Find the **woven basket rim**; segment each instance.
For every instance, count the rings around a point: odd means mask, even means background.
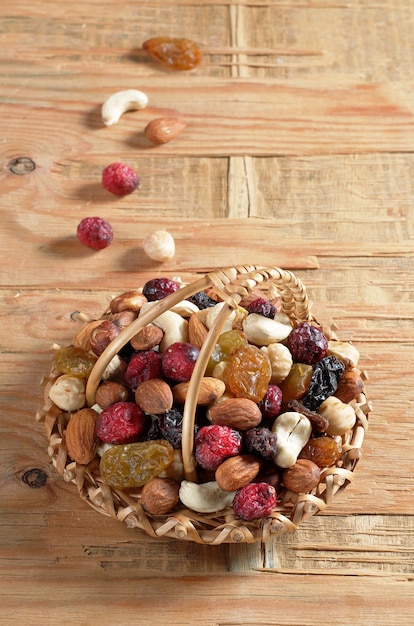
[[[162,516],[149,516],[140,503],[140,489],[120,491],[105,485],[99,474],[99,463],[96,458],[87,466],[78,465],[68,457],[64,433],[68,418],[48,397],[48,390],[58,375],[52,369],[46,383],[44,408],[38,417],[44,421],[49,444],[49,454],[58,473],[68,482],[73,482],[77,487],[80,497],[98,512],[114,518],[130,527],[136,527],[157,538],[172,538],[191,541],[202,544],[217,545],[224,543],[251,543],[295,531],[304,520],[326,509],[336,495],[344,490],[353,480],[355,468],[361,456],[361,450],[368,423],[368,415],[372,408],[363,392],[353,402],[356,418],[355,427],[343,437],[343,453],[340,465],[322,469],[320,484],[312,493],[297,495],[285,490],[274,511],[268,518],[247,523],[236,517],[230,508],[215,514],[196,513],[179,504],[173,512]],[[197,472],[194,454],[194,424],[198,393],[209,357],[226,320],[244,298],[256,287],[263,289],[273,285],[280,294],[282,310],[295,326],[304,321],[320,326],[311,313],[307,291],[301,280],[291,271],[276,267],[238,266],[208,273],[154,304],[148,311],[140,315],[115,338],[98,358],[87,382],[86,391],[87,407],[95,404],[95,394],[105,368],[122,347],[141,329],[178,303],[200,291],[211,290],[224,304],[200,350],[189,386],[183,414],[182,453],[185,479],[197,482]],[[330,333],[333,339],[337,339],[335,333]]]

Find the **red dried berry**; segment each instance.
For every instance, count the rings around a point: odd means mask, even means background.
[[[96,422],[96,434],[101,441],[112,444],[123,444],[135,442],[144,434],[148,426],[148,422],[147,418],[140,408],[134,403],[121,401],[106,408],[99,415]]]
[[[209,425],[201,428],[198,432],[195,439],[195,457],[200,466],[205,469],[215,471],[220,464],[227,458],[235,456],[241,452],[242,446],[242,438],[239,432],[227,426],[215,425]]]
[[[138,352],[133,354],[128,364],[124,377],[125,384],[133,391],[144,381],[155,378],[162,378],[162,355],[159,353],[152,350]]]
[[[273,304],[269,301],[263,298],[258,298],[250,303],[247,308],[248,313],[255,313],[273,319],[276,313],[276,309]]]
[[[314,364],[326,356],[328,352],[328,340],[322,331],[306,322],[303,322],[292,330],[287,339],[287,345],[295,362],[311,365]]]
[[[138,187],[139,180],[137,175],[128,165],[118,162],[109,165],[103,170],[102,177],[102,186],[108,191],[116,195],[122,196],[130,194]]]
[[[147,299],[149,301],[154,301],[162,299],[178,290],[181,286],[176,282],[167,278],[154,278],[144,284],[143,290],[143,294]]]
[[[277,385],[273,384],[269,384],[268,388],[263,398],[258,405],[260,409],[262,414],[263,420],[267,421],[274,420],[279,414],[281,410],[282,400],[282,391]]]
[[[251,483],[243,487],[237,492],[233,501],[233,508],[235,515],[247,521],[265,518],[270,515],[276,505],[277,496],[275,488],[271,485],[267,483],[262,482],[260,483]]]
[[[113,231],[111,226],[105,219],[98,217],[86,217],[78,224],[77,231],[77,236],[79,241],[86,246],[96,250],[100,250],[109,246],[113,239]]]
[[[198,348],[189,343],[181,342],[175,342],[166,349],[162,356],[162,372],[165,377],[174,382],[186,382],[190,380],[198,356],[200,352]]]

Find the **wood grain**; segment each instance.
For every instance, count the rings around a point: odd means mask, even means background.
[[[93,0],[70,4],[49,0],[18,0],[0,5],[0,100],[2,105],[0,155],[0,399],[0,623],[110,625],[118,622],[156,626],[166,619],[176,626],[259,626],[334,625],[411,626],[413,619],[414,527],[412,439],[414,372],[414,270],[414,92],[414,6],[406,0],[267,0],[149,0],[121,5]],[[140,285],[153,275],[179,276],[188,281],[210,269],[238,264],[277,265],[295,270],[307,286],[318,319],[334,321],[342,338],[357,343],[374,409],[353,483],[321,514],[306,521],[296,531],[264,544],[204,546],[170,540],[154,540],[94,511],[78,498],[75,488],[59,478],[50,463],[43,426],[34,418],[42,403],[41,378],[49,371],[52,343],[66,344],[80,328],[74,310],[98,318],[113,295]],[[202,65],[190,73],[169,73],[143,55],[142,41],[162,33],[197,40],[205,53]],[[100,108],[107,95],[124,88],[144,89],[150,101],[146,110],[125,114],[116,127],[103,127]],[[140,175],[140,190],[129,196],[115,199],[101,187],[101,169],[114,160],[127,161]],[[76,225],[86,215],[99,215],[111,221],[116,236],[110,248],[94,254],[76,241]],[[187,130],[169,144],[151,147],[142,132],[153,117],[178,114],[187,120]],[[176,239],[176,257],[160,266],[143,255],[143,237],[157,228],[167,228]],[[13,162],[22,157],[33,162],[34,171],[13,173]]]

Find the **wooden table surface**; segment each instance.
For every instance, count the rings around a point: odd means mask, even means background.
[[[1,283],[0,592],[0,624],[161,624],[165,621],[178,626],[412,625],[414,617],[413,337],[414,137],[414,4],[406,0],[149,0],[138,2],[16,0],[0,3],[1,82],[1,227],[0,266]],[[252,263],[293,269],[305,283],[319,311],[338,325],[340,337],[358,344],[362,368],[369,372],[368,393],[375,406],[354,481],[323,514],[311,518],[295,531],[264,544],[207,546],[171,540],[156,540],[96,512],[79,499],[75,487],[59,478],[50,462],[43,426],[34,418],[42,403],[41,377],[49,371],[53,343],[67,343],[81,326],[70,316],[76,309],[97,318],[113,296],[158,275],[190,279],[207,269]],[[204,52],[202,65],[190,72],[168,72],[142,54],[141,44],[150,37],[164,34],[196,40]],[[148,108],[124,115],[116,126],[104,127],[100,112],[103,101],[115,90],[142,89],[149,97]],[[100,186],[102,168],[120,159],[139,171],[141,186],[133,195],[117,199]],[[90,251],[76,240],[76,227],[81,219],[95,214],[109,219],[115,231],[113,245],[99,252]],[[144,137],[143,128],[156,116],[184,117],[188,127],[174,141],[154,148]],[[167,228],[176,239],[176,258],[160,266],[143,255],[142,239],[157,228]]]

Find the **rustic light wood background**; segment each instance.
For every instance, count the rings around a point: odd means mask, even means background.
[[[0,4],[1,64],[0,74],[1,310],[0,624],[141,624],[157,626],[167,620],[176,626],[412,625],[414,617],[413,391],[414,83],[414,4],[408,0],[239,0],[124,1],[3,0]],[[318,310],[338,324],[342,338],[356,341],[369,374],[369,394],[375,405],[355,481],[324,514],[310,519],[295,533],[264,544],[211,547],[167,540],[155,541],[93,511],[78,498],[74,488],[58,478],[49,461],[42,425],[34,420],[41,403],[40,377],[49,369],[52,342],[68,342],[80,326],[70,318],[75,309],[98,317],[111,296],[157,275],[194,277],[198,272],[239,263],[271,264],[294,269],[307,285]],[[202,65],[193,72],[169,73],[147,59],[139,50],[144,39],[161,34],[190,37],[205,51]],[[102,126],[100,105],[111,92],[127,88],[143,89],[150,98],[148,109],[128,114],[113,128]],[[115,160],[123,160],[140,172],[140,190],[119,200],[100,188],[102,167]],[[78,244],[75,234],[78,221],[93,214],[110,219],[116,235],[111,247],[96,254]],[[143,128],[153,117],[180,114],[189,125],[181,136],[165,146],[151,147],[143,137]],[[160,267],[144,257],[141,247],[144,236],[159,226],[169,228],[178,247],[174,260]],[[12,161],[23,156],[36,164],[31,173],[12,173]],[[31,488],[29,479],[46,477],[45,485]]]

